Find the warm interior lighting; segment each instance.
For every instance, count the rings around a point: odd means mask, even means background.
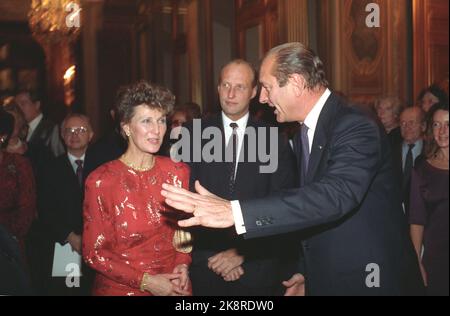
[[[30,10],[28,14],[30,27],[33,35],[41,44],[64,42],[72,42],[79,36],[81,24],[80,21],[80,13],[81,9],[80,0],[32,0]]]
[[[75,82],[76,66],[72,64],[65,72],[63,77],[64,81],[64,101],[66,105],[67,106],[71,106],[73,103],[75,99]]]

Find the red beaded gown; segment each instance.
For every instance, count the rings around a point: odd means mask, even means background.
[[[37,212],[36,207],[36,197],[34,176],[31,164],[27,159],[20,155],[3,152],[3,157],[0,163],[0,224],[4,226],[18,241],[22,251],[25,255],[24,245],[26,236],[33,220],[36,216]]]
[[[176,212],[164,203],[164,198],[161,194],[162,184],[167,183],[188,189],[189,185],[189,167],[182,163],[174,163],[169,158],[156,156],[154,167],[150,170],[142,172],[132,169],[119,160],[113,161],[103,165],[93,172],[87,180],[85,194],[84,211],[83,252],[84,259],[97,273],[93,291],[93,295],[135,296],[152,295],[149,293],[140,291],[141,280],[145,272],[151,275],[171,273],[178,264],[191,264],[191,255],[176,250],[173,241],[175,232],[178,228],[174,216]]]

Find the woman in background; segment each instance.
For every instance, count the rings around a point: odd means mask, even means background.
[[[25,158],[18,154],[7,153],[6,149],[14,129],[14,117],[5,111],[0,106],[0,204],[0,222],[18,242],[22,252],[23,257],[25,258],[25,239],[31,224],[37,213],[36,208],[36,202],[35,183],[32,168],[30,162]]]
[[[432,124],[428,127],[433,136],[432,141],[428,144],[427,159],[416,165],[413,171],[411,181],[410,212],[411,236],[421,267],[422,274],[428,295],[449,295],[449,199],[448,195],[449,185],[449,115],[448,104],[437,103],[430,110],[430,114],[433,119]]]

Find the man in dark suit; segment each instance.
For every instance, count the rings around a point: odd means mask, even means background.
[[[417,263],[407,231],[407,226],[401,208],[399,186],[395,181],[388,139],[379,125],[361,110],[349,106],[336,95],[328,90],[322,63],[318,56],[300,43],[290,43],[273,48],[265,58],[261,66],[260,81],[263,86],[260,101],[274,107],[278,122],[296,121],[303,124],[295,146],[299,164],[301,187],[274,194],[266,198],[247,201],[228,201],[214,196],[196,182],[197,194],[164,184],[162,193],[169,205],[195,215],[179,223],[183,226],[229,227],[235,225],[238,234],[243,234],[245,238],[257,238],[300,230],[305,238],[299,244],[305,253],[302,272],[306,280],[306,295],[389,295],[420,294],[420,276]],[[290,294],[300,294],[303,289],[303,275],[299,273],[295,282],[290,284]]]
[[[272,130],[272,136],[268,125],[254,121],[249,114],[250,101],[257,95],[257,81],[256,72],[250,64],[243,60],[233,60],[221,69],[218,87],[218,92],[222,113],[201,122],[197,120],[187,125],[190,140],[194,141],[196,124],[201,124],[200,131],[215,129],[218,133],[202,140],[201,151],[210,141],[219,140],[222,150],[221,161],[206,162],[204,157],[198,162],[193,162],[192,156],[188,162],[191,168],[191,184],[198,180],[217,195],[227,199],[241,199],[262,198],[277,190],[294,187],[297,180],[294,156],[286,141],[282,140],[276,128]],[[210,230],[202,228],[194,230],[194,240],[193,261],[189,271],[193,286],[193,294],[199,296],[238,296],[245,295],[258,296],[279,295],[283,293],[282,281],[293,275],[281,275],[282,270],[286,269],[292,249],[288,247],[289,238],[267,239],[244,240],[238,237],[233,229],[219,230]],[[260,167],[266,164],[260,158],[253,161],[248,159],[265,145],[266,150],[272,149],[275,141],[279,141],[276,156],[279,160],[277,170],[272,173],[260,173]],[[246,134],[246,129],[255,131],[254,135]],[[225,158],[228,153],[230,158],[227,163]],[[259,135],[258,131],[263,131],[264,136]],[[207,152],[214,156],[218,152]],[[259,144],[253,148],[252,154],[252,144]],[[190,154],[194,151],[191,145]],[[265,141],[259,138],[265,136]]]
[[[16,95],[15,100],[23,112],[29,127],[27,138],[27,143],[32,147],[46,146],[53,154],[56,157],[60,155],[64,152],[64,147],[61,141],[58,129],[58,126],[43,116],[41,107],[41,103],[36,93],[32,91],[25,90],[20,92]]]
[[[83,189],[83,167],[87,148],[93,136],[93,132],[89,120],[86,116],[79,114],[71,114],[66,117],[61,126],[61,134],[67,149],[67,153],[58,157],[50,170],[46,179],[45,194],[45,205],[43,209],[42,221],[46,228],[50,239],[50,252],[52,255],[56,242],[62,245],[69,244],[72,250],[81,255],[82,235],[83,224],[82,219]],[[89,294],[89,290],[83,282],[87,282],[85,278],[80,279],[81,286],[72,288],[66,287],[65,277],[53,277],[50,282],[49,295],[65,295]],[[51,268],[51,262],[49,262],[49,268]]]
[[[402,141],[396,148],[394,154],[394,160],[396,165],[397,173],[400,174],[402,199],[403,204],[406,216],[409,216],[409,203],[411,180],[411,172],[417,161],[424,158],[424,142],[423,138],[426,130],[425,114],[421,108],[417,106],[407,108],[400,114],[400,124]]]

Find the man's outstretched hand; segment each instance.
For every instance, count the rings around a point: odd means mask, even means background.
[[[286,281],[283,282],[283,286],[284,285],[286,289],[285,296],[305,296],[305,278],[302,274],[298,273],[292,276],[290,280]]]
[[[178,222],[179,226],[184,227],[201,226],[213,228],[227,228],[234,225],[234,220],[230,201],[225,200],[211,193],[200,185],[199,181],[196,181],[195,186],[197,193],[193,193],[182,188],[167,184],[163,184],[163,189],[161,193],[165,198],[165,202],[170,206],[174,208],[194,215],[193,217]]]

